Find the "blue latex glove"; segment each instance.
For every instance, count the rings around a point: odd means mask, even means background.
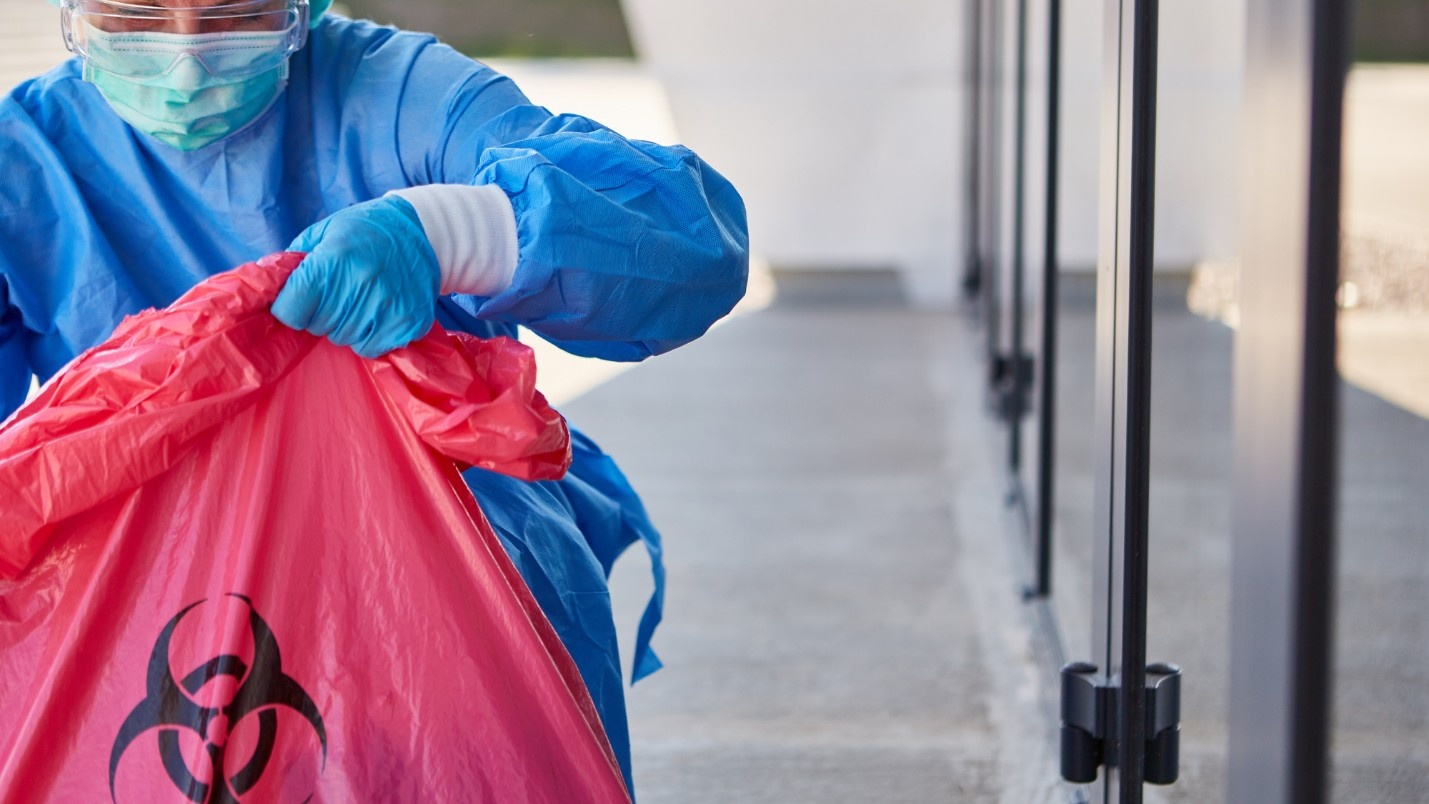
[[[425,335],[432,325],[441,280],[437,258],[413,206],[399,197],[389,196],[348,207],[309,227],[290,245],[289,250],[309,252],[272,304],[271,313],[285,325],[325,337],[365,358],[375,358]]]

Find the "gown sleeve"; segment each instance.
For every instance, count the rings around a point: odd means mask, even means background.
[[[23,328],[20,311],[9,304],[9,282],[0,273],[0,420],[5,419],[23,403],[28,393],[31,373],[24,351]]]
[[[573,354],[634,362],[698,338],[743,296],[748,270],[747,225],[743,201],[732,184],[687,148],[626,139],[584,116],[556,115],[531,104],[510,80],[444,46],[431,43],[412,61],[397,109],[397,155],[409,183],[488,183],[499,187],[511,198],[516,220],[520,256],[511,286],[495,296],[459,299],[474,316],[499,323],[523,325]]]

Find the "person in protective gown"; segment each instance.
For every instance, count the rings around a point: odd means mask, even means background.
[[[423,335],[433,323],[478,336],[515,335],[520,324],[575,355],[634,362],[698,338],[744,294],[748,236],[743,203],[730,183],[686,148],[629,140],[584,117],[554,114],[530,103],[510,80],[426,36],[326,14],[330,0],[160,0],[153,6],[103,0],[59,1],[62,33],[75,58],[16,87],[0,107],[0,418],[23,403],[33,375],[44,381],[82,351],[106,339],[125,315],[169,304],[206,277],[282,249],[309,252],[271,307],[276,318],[373,358]],[[560,482],[528,483],[474,469],[464,475],[499,537],[580,669],[630,787],[629,736],[606,578],[617,555],[637,540],[649,547],[656,576],[655,592],[639,626],[631,679],[637,680],[660,667],[648,644],[664,600],[659,538],[622,473],[588,438],[573,430],[573,465]]]

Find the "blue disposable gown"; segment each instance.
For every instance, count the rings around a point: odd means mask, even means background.
[[[201,149],[183,153],[135,132],[114,113],[71,61],[17,87],[0,107],[0,417],[23,401],[31,373],[46,379],[81,351],[105,339],[125,315],[170,303],[207,276],[282,249],[305,227],[338,210],[400,188],[433,183],[497,184],[511,197],[517,221],[520,260],[511,288],[493,297],[450,296],[439,300],[438,319],[444,326],[481,336],[514,335],[518,323],[578,355],[635,361],[697,338],[742,296],[748,263],[744,207],[732,185],[686,149],[624,139],[590,120],[534,107],[508,79],[425,36],[332,17],[316,26],[306,47],[293,58],[289,85],[273,107],[246,129]],[[658,536],[620,470],[590,440],[576,432],[572,471],[561,482],[527,483],[473,469],[465,477],[526,581],[579,666],[629,780],[628,734],[606,577],[617,554],[637,540],[650,547],[657,589],[640,625],[632,676],[637,679],[660,666],[647,644],[661,613],[663,582]]]

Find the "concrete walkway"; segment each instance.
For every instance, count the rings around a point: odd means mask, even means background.
[[[667,668],[630,691],[637,789],[644,804],[720,802],[1058,802],[1054,718],[1041,701],[1030,611],[1018,600],[1016,547],[1006,526],[996,444],[983,412],[975,336],[958,317],[916,314],[896,306],[840,304],[836,279],[813,283],[816,304],[787,289],[773,307],[732,321],[697,343],[613,379],[564,406],[568,416],[620,460],[665,532],[669,570],[668,619],[655,640]],[[644,565],[632,555],[617,570],[613,588],[622,626],[634,623],[648,588]]]

